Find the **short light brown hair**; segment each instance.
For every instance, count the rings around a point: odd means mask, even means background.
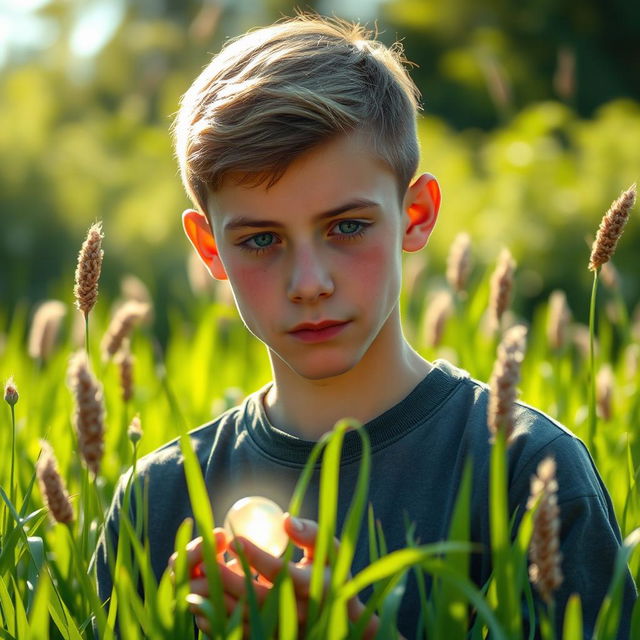
[[[399,190],[403,194],[417,168],[419,155],[416,126],[419,92],[407,73],[400,45],[385,46],[362,26],[341,20],[313,15],[302,15],[250,32],[227,43],[198,77],[183,97],[174,125],[176,152],[184,185],[192,201],[203,213],[207,214],[207,196],[218,189],[229,172],[239,173],[244,183],[273,185],[300,154],[336,136],[359,130],[369,137],[373,149],[397,175]]]

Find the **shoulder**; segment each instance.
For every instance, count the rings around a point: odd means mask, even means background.
[[[555,459],[560,492],[559,500],[564,501],[584,497],[595,497],[606,502],[604,487],[591,457],[584,443],[564,425],[542,411],[524,402],[517,401],[515,408],[515,426],[508,450],[510,488],[515,495],[528,494],[531,478],[542,460],[550,456]],[[467,415],[467,427],[472,431],[468,435],[474,443],[475,453],[482,452],[482,457],[490,455],[490,447],[486,446],[488,438],[487,416],[489,393],[489,385],[473,378],[466,372],[443,361],[437,361],[439,369],[456,380],[457,384],[450,400],[462,407]]]
[[[191,445],[202,467],[204,467],[212,449],[220,438],[234,438],[237,427],[241,422],[242,404],[229,409],[213,420],[192,430],[187,433]],[[137,464],[137,473],[141,474],[158,473],[169,473],[173,470],[182,469],[184,459],[182,451],[181,437],[179,436],[141,457]]]
[[[558,483],[558,500],[560,504],[582,499],[595,499],[605,511],[610,509],[608,494],[586,445],[566,427],[541,411],[524,403],[518,402],[516,409],[516,427],[509,449],[511,465],[511,476],[510,483],[513,491],[523,494],[530,491],[531,478],[536,472],[539,464],[549,456],[556,461],[556,475]]]

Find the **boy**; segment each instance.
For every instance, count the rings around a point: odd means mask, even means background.
[[[244,325],[267,347],[274,381],[191,435],[211,496],[214,515],[218,523],[237,498],[261,494],[285,506],[314,443],[342,417],[353,417],[364,424],[372,445],[372,471],[369,496],[390,550],[405,547],[405,517],[416,525],[415,534],[422,544],[445,539],[465,459],[473,458],[472,537],[488,548],[487,486],[489,450],[486,387],[444,361],[427,362],[404,340],[399,311],[402,251],[419,251],[427,243],[439,213],[440,191],[436,179],[427,173],[413,179],[419,162],[416,134],[417,91],[404,69],[398,52],[372,40],[361,27],[314,17],[301,17],[250,33],[226,45],[185,94],[176,122],[176,148],[184,184],[197,209],[182,214],[185,233],[214,278],[229,280]],[[556,595],[560,612],[572,592],[580,593],[589,635],[609,582],[620,536],[609,497],[584,446],[572,434],[535,410],[519,404],[517,433],[509,449],[510,507],[521,515],[528,499],[530,478],[543,458],[553,455],[558,467],[564,583]],[[158,578],[168,565],[178,525],[191,513],[178,444],[174,441],[139,461],[140,476],[149,480],[149,534],[153,564]],[[304,551],[304,558],[291,567],[300,618],[304,619],[316,529],[318,476],[310,485],[301,521],[286,517],[283,525],[291,540]],[[359,467],[358,434],[347,433],[342,457],[338,527],[340,531]],[[258,575],[255,588],[262,600],[282,561],[243,540],[244,549]],[[410,575],[398,617],[399,633],[415,638],[419,606],[418,587]],[[246,588],[236,566],[219,558],[229,612]],[[103,600],[111,593],[103,537],[97,553],[98,581]],[[481,586],[492,572],[487,553],[472,556],[472,577]],[[362,531],[351,570],[356,572],[368,564],[367,530]],[[116,540],[120,490],[110,511],[107,532]],[[354,621],[364,608],[367,592],[349,602],[349,615]],[[189,546],[189,567],[196,568],[202,556],[197,538]],[[624,616],[627,623],[635,592],[628,576]],[[206,579],[195,576],[190,590],[207,597]],[[206,633],[208,621],[194,608],[197,624]],[[217,531],[219,549],[230,545],[222,530]],[[374,617],[366,633],[373,638],[379,621]]]

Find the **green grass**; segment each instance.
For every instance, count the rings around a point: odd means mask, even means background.
[[[129,404],[122,401],[115,364],[99,362],[99,340],[107,325],[106,306],[100,300],[92,315],[89,339],[93,368],[103,385],[107,412],[106,451],[100,476],[95,482],[80,464],[71,420],[73,402],[65,381],[68,358],[75,348],[67,326],[64,340],[46,363],[33,362],[26,354],[27,307],[14,309],[1,358],[0,378],[14,377],[21,396],[13,411],[4,402],[0,410],[0,447],[8,453],[0,470],[0,639],[91,638],[92,621],[102,638],[113,638],[116,619],[124,638],[185,638],[193,624],[187,605],[188,583],[184,546],[192,535],[194,522],[185,520],[176,537],[175,581],[166,571],[158,583],[151,570],[148,540],[144,538],[144,507],[132,523],[123,513],[116,560],[113,565],[114,589],[108,604],[101,606],[87,567],[118,479],[142,455],[179,436],[196,527],[204,534],[204,554],[211,599],[201,603],[217,638],[242,638],[240,608],[229,616],[224,609],[212,530],[214,525],[205,485],[187,432],[227,406],[236,386],[249,393],[269,380],[269,367],[263,347],[249,336],[234,311],[220,303],[202,306],[192,326],[171,311],[171,335],[162,355],[149,328],[138,330],[131,342],[135,360],[135,396]],[[322,460],[318,540],[305,638],[362,637],[368,621],[375,612],[380,618],[379,638],[394,638],[398,607],[410,572],[417,578],[422,606],[415,626],[432,637],[481,638],[490,630],[492,638],[517,639],[522,638],[521,601],[534,605],[527,579],[527,550],[531,529],[531,512],[525,515],[517,536],[512,540],[506,497],[505,443],[496,437],[490,469],[493,576],[490,584],[480,587],[469,580],[469,515],[471,468],[465,470],[447,540],[426,544],[415,543],[411,522],[406,524],[406,547],[388,553],[382,532],[367,501],[370,449],[366,434],[360,429],[363,455],[358,482],[342,531],[335,530],[342,439],[347,428],[358,426],[343,421],[317,443],[287,507],[291,515],[298,513],[316,461]],[[619,294],[603,290],[593,317],[598,320],[597,346],[592,355],[570,342],[558,353],[548,346],[545,331],[547,307],[538,308],[530,324],[528,349],[522,372],[521,399],[553,415],[592,446],[591,452],[610,492],[625,540],[610,590],[598,618],[596,638],[614,638],[620,615],[622,569],[628,562],[636,582],[640,576],[635,527],[640,521],[640,441],[630,426],[640,421],[640,371],[627,371],[624,355],[633,342],[627,313],[619,313],[619,324],[611,323],[604,313],[606,301],[621,305]],[[496,340],[481,329],[488,296],[488,274],[476,273],[467,298],[457,298],[455,312],[448,321],[442,346],[435,349],[420,343],[425,291],[403,292],[405,330],[426,358],[447,357],[479,379],[489,378],[495,356]],[[252,638],[297,638],[298,628],[291,577],[283,571],[262,608],[250,588],[246,603],[251,617]],[[70,526],[54,524],[47,518],[34,476],[40,437],[52,443],[77,516]],[[616,381],[613,418],[606,422],[596,416],[592,392],[593,369],[607,361],[612,365]],[[369,528],[370,564],[356,575],[350,575],[355,546],[364,526]],[[370,584],[374,590],[360,621],[348,622],[347,601]],[[578,637],[582,624],[580,600],[571,599],[564,621],[564,638]],[[126,427],[135,412],[140,414],[142,425],[151,425],[135,450],[126,437]],[[130,481],[124,500],[146,505],[144,488]],[[555,637],[546,611],[537,611],[544,639]],[[326,561],[333,577],[325,589],[322,568]],[[635,609],[632,628],[640,631],[640,607]],[[434,587],[428,592],[424,587],[427,574]],[[283,557],[290,560],[294,549],[290,544]],[[333,537],[342,540],[337,553],[334,549]]]

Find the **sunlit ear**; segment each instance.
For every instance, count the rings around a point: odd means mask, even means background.
[[[182,214],[182,221],[184,230],[189,240],[213,277],[219,280],[223,280],[227,279],[227,275],[225,271],[221,260],[219,256],[214,236],[208,221],[204,215],[197,211],[189,209]]]
[[[405,230],[402,247],[405,251],[412,252],[420,250],[425,246],[436,223],[441,200],[441,192],[436,178],[428,172],[418,177],[407,190],[404,203],[406,213],[408,217],[407,226]]]

